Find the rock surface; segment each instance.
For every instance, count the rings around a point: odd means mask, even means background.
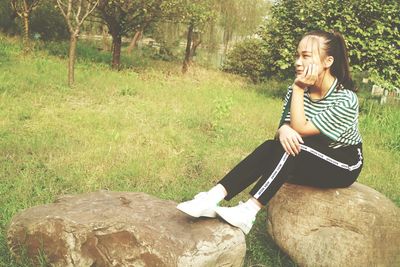
[[[355,183],[348,188],[336,189],[320,189],[290,184],[285,184],[274,197],[268,205],[267,231],[282,250],[286,252],[299,266],[336,266],[340,267],[347,266],[355,267],[376,266],[385,266],[389,267],[400,266],[400,209],[382,194],[362,184]]]
[[[238,229],[232,227],[218,219],[194,219],[182,213],[176,209],[176,202],[161,200],[142,193],[134,193],[101,191],[75,196],[67,196],[57,199],[55,203],[30,208],[19,213],[13,217],[7,232],[8,242],[10,249],[14,255],[19,256],[25,247],[30,258],[34,259],[41,249],[53,266],[160,266],[239,266],[243,264],[246,248],[244,234]]]

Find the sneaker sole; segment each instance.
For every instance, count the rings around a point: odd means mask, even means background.
[[[219,212],[217,208],[216,212],[221,218],[233,226],[234,226],[242,230],[243,233],[247,235],[250,232],[251,228],[244,224],[236,222],[232,222],[229,217],[223,214],[224,213],[220,211]]]
[[[183,207],[178,205],[177,208],[179,210],[185,213],[186,214],[196,218],[202,217],[215,218],[217,217],[217,215],[215,211],[211,210],[200,212],[195,212],[191,210],[187,209],[186,209]]]

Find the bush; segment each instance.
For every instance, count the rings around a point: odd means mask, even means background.
[[[32,11],[29,22],[30,24],[30,36],[36,39],[47,40],[64,40],[69,38],[69,32],[65,20],[59,11],[55,8],[54,3],[47,1],[42,1],[36,9]],[[12,9],[9,1],[0,1],[0,30],[5,33],[14,35],[23,33],[22,23],[21,19]]]
[[[17,16],[13,11],[11,8],[10,2],[8,1],[0,1],[0,30],[8,34],[16,34],[18,31],[18,26],[15,20]]]
[[[101,63],[108,64],[111,60],[111,55],[109,52],[99,51],[100,44],[96,44],[96,42],[87,40],[78,40],[76,52],[77,60],[86,62]],[[49,42],[43,42],[41,48],[43,50],[47,51],[51,55],[63,58],[68,58],[70,42],[66,41],[61,42],[57,41],[51,41]]]
[[[48,2],[42,2],[37,9],[32,12],[31,22],[31,30],[30,28],[31,35],[36,36],[42,40],[65,40],[69,38],[69,34],[68,30],[67,25],[64,18],[58,10],[54,7],[54,3]]]
[[[227,59],[222,67],[224,71],[241,75],[250,78],[254,82],[258,82],[262,80],[266,77],[267,71],[265,62],[268,57],[267,51],[262,41],[258,39],[247,39],[235,45],[234,49],[227,54]]]

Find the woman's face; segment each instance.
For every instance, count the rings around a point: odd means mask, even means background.
[[[325,54],[321,48],[323,44],[323,40],[321,37],[311,36],[305,36],[300,42],[297,49],[297,53],[295,63],[296,76],[303,75],[307,67],[311,64],[317,65],[318,69],[318,77],[324,71],[323,58],[325,58]]]

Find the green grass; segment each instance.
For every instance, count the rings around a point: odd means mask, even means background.
[[[240,160],[266,139],[273,137],[281,110],[280,92],[283,85],[275,80],[262,85],[253,85],[236,76],[197,67],[185,76],[180,75],[180,65],[152,60],[139,52],[131,57],[124,57],[125,62],[139,62],[134,59],[140,57],[143,63],[125,64],[129,68],[119,72],[111,71],[108,66],[107,55],[95,53],[93,46],[81,43],[81,51],[90,51],[76,64],[76,84],[72,89],[66,86],[66,60],[60,51],[66,48],[65,44],[43,44],[40,49],[30,55],[23,56],[18,41],[0,36],[0,266],[28,266],[29,262],[15,263],[9,254],[5,238],[7,224],[18,211],[32,206],[52,202],[59,194],[72,194],[107,189],[117,191],[139,191],[178,202],[189,199],[200,190],[206,190],[216,182]],[[362,102],[361,129],[363,134],[366,163],[359,181],[380,191],[400,206],[399,154],[400,110],[396,107],[380,107],[368,99]],[[246,266],[295,266],[288,257],[278,250],[266,234],[265,210],[258,217],[255,227],[247,238],[248,252],[246,258]],[[232,203],[246,197],[245,192],[234,199]]]

